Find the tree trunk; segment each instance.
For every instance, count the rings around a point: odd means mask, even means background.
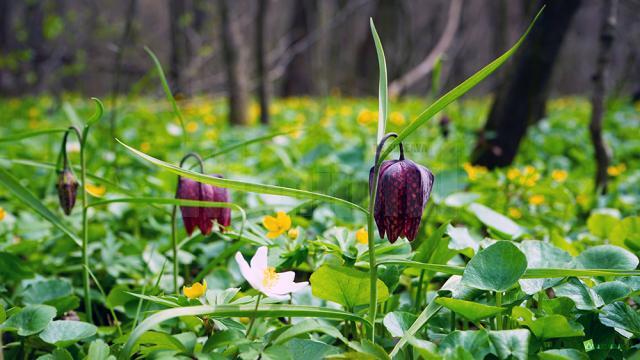
[[[602,125],[604,110],[604,105],[606,94],[606,84],[608,76],[608,66],[611,60],[611,52],[614,40],[614,35],[616,23],[617,0],[604,0],[600,33],[599,48],[595,72],[593,76],[593,92],[591,101],[592,107],[590,126],[590,132],[591,138],[594,148],[596,164],[595,185],[595,189],[597,193],[606,193],[607,187],[607,169],[609,162],[610,155],[602,134]]]
[[[219,0],[219,4],[221,17],[223,52],[226,68],[226,79],[228,96],[229,112],[229,122],[233,125],[245,125],[247,122],[247,101],[246,73],[243,69],[240,51],[240,40],[238,30],[236,24],[232,23],[230,17],[230,8],[234,2],[231,0]]]
[[[310,59],[308,52],[300,52],[295,55],[287,66],[284,77],[283,86],[283,96],[303,95],[307,95],[311,93],[313,88],[312,84]],[[314,2],[307,0],[297,0],[295,2],[291,24],[288,32],[291,39],[290,43],[294,44],[307,37],[310,31],[310,26],[308,16],[308,9],[314,7]]]
[[[8,0],[2,0],[0,3],[0,53],[6,56],[10,53],[11,49],[10,38],[10,34],[12,33],[11,20],[12,11],[11,10],[12,1]],[[0,66],[0,96],[5,96],[9,94],[11,87],[12,80],[10,71]]]
[[[38,1],[33,2],[29,2],[26,7],[27,44],[27,45],[31,52],[31,59],[29,71],[35,75],[33,83],[27,85],[32,91],[39,92],[43,83],[44,74],[42,72],[42,66],[47,59],[47,55],[45,47],[45,42],[43,26],[44,18],[43,4]]]
[[[270,115],[269,112],[269,102],[270,98],[268,73],[266,56],[267,26],[266,22],[270,0],[258,0],[258,8],[256,28],[256,60],[258,83],[258,95],[260,106],[260,122],[263,124],[268,124]]]
[[[173,87],[173,93],[179,95],[186,92],[186,85],[182,76],[182,71],[186,65],[189,51],[188,48],[185,25],[183,22],[186,15],[186,5],[184,0],[169,0],[170,41],[171,41],[170,59],[169,78]]]
[[[516,54],[512,64],[499,87],[485,127],[479,135],[472,157],[473,163],[491,168],[507,166],[511,164],[517,152],[520,143],[526,132],[528,125],[537,122],[544,114],[553,67],[571,20],[581,4],[581,0],[538,0],[537,8],[546,4],[545,10],[521,47]]]

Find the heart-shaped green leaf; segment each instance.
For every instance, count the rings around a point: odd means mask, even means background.
[[[525,255],[514,245],[508,241],[497,241],[492,245],[485,249],[478,252],[468,263],[464,271],[462,279],[463,284],[477,289],[495,291],[505,291],[514,286],[527,269],[527,261]]]

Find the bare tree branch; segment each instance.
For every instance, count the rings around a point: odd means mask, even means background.
[[[423,78],[431,72],[436,62],[451,45],[459,24],[462,7],[462,0],[452,0],[449,10],[448,20],[442,35],[437,44],[422,62],[398,79],[391,82],[389,86],[389,97],[395,97],[399,95],[408,88]]]

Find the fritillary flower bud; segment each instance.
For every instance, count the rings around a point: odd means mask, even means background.
[[[65,168],[64,170],[59,172],[58,180],[56,185],[59,199],[60,205],[66,215],[70,215],[71,212],[76,202],[77,194],[78,183],[73,173],[69,168]]]
[[[176,198],[179,199],[199,201],[203,199],[203,194],[207,193],[206,189],[208,185],[200,183],[188,178],[179,177]],[[187,233],[191,235],[196,227],[201,227],[202,223],[203,213],[204,213],[203,208],[199,207],[185,206],[180,206],[180,210],[182,215],[184,225]]]
[[[374,217],[380,237],[384,238],[385,234],[391,243],[395,242],[400,235],[411,241],[415,239],[419,228],[423,212],[429,199],[434,182],[434,176],[430,170],[410,160],[405,160],[401,145],[401,152],[399,160],[391,160],[385,161],[380,165],[374,211]],[[374,167],[370,172],[370,191],[373,189]]]

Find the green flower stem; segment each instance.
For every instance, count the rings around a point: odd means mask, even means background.
[[[370,291],[369,320],[372,326],[369,336],[370,340],[375,343],[375,324],[377,308],[377,269],[375,253],[375,242],[374,213],[380,166],[383,159],[380,155],[385,142],[391,137],[397,137],[396,133],[387,133],[381,140],[377,146],[374,162],[374,172],[370,189],[370,195],[369,206],[367,216],[368,247],[369,253]],[[402,145],[400,145],[401,158],[403,155]]]
[[[246,332],[246,337],[249,338],[250,336],[251,331],[254,325],[257,316],[253,316],[250,321],[249,325]],[[262,293],[259,293],[257,297],[256,304],[254,310],[254,312],[258,313],[257,312],[261,298],[262,298]]]
[[[496,329],[498,330],[502,330],[503,326],[503,318],[502,314],[498,314],[496,317]],[[502,292],[498,291],[495,295],[496,306],[501,308],[502,302]]]
[[[417,291],[416,290],[415,305],[416,311],[419,311],[421,307],[421,303],[422,299],[421,300],[422,292],[422,288],[424,280],[425,271],[424,269],[420,271],[420,275],[419,277]]]
[[[171,218],[171,236],[173,252],[173,274],[174,292],[179,296],[178,279],[178,275],[179,271],[178,266],[178,250],[177,231],[176,220],[177,210],[177,206],[174,205],[172,209]]]

